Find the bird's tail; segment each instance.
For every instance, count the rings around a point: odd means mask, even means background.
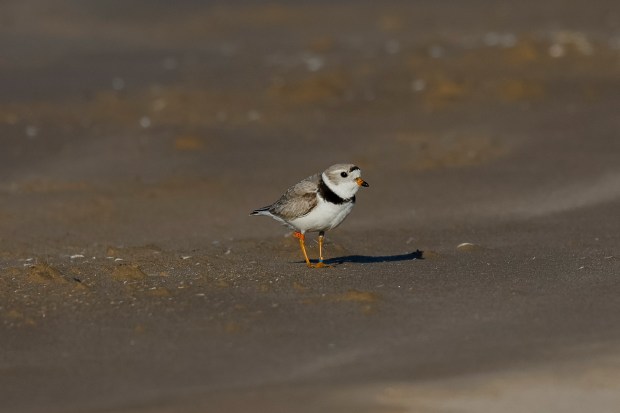
[[[256,215],[270,215],[270,214],[269,210],[271,206],[267,206],[255,210],[250,213],[251,216]]]

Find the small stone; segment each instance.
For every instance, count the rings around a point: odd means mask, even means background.
[[[465,242],[460,244],[456,247],[458,251],[465,252],[470,252],[475,251],[480,249],[480,246],[477,245],[472,243]]]

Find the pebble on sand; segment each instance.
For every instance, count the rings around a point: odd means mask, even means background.
[[[478,250],[481,248],[479,245],[467,242],[465,242],[460,244],[456,247],[457,251],[464,252],[470,252]]]

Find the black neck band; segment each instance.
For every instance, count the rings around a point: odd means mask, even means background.
[[[329,188],[324,181],[322,177],[319,179],[318,191],[321,197],[327,202],[335,204],[341,204],[351,202],[355,202],[355,196],[346,199],[342,198]]]

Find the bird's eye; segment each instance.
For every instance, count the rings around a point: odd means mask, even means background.
[[[346,172],[341,172],[341,177],[346,178],[348,175]]]

